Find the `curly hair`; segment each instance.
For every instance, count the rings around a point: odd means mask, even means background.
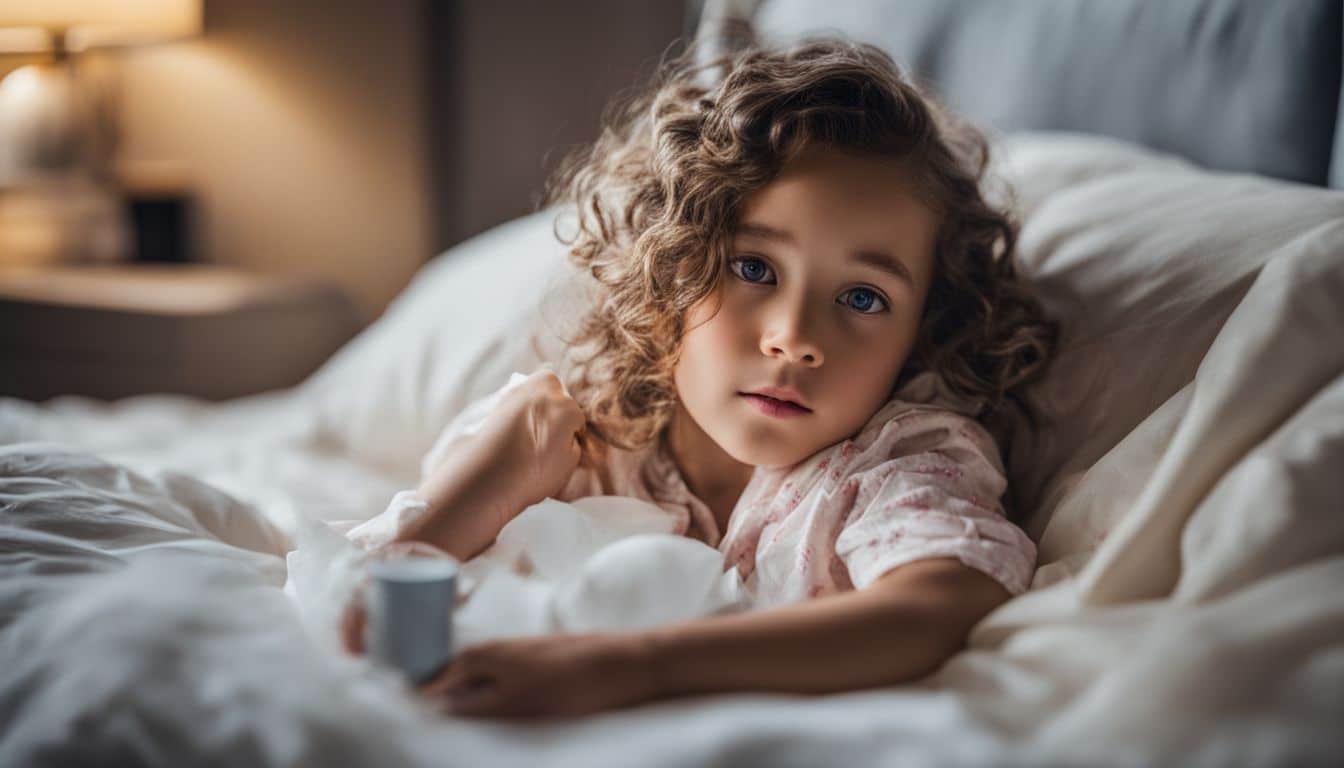
[[[546,187],[541,205],[573,204],[578,226],[571,239],[555,233],[569,249],[569,260],[600,284],[599,296],[570,341],[580,352],[565,384],[589,417],[588,431],[604,442],[630,450],[649,445],[669,423],[678,403],[673,378],[688,309],[715,291],[726,272],[732,238],[746,197],[770,183],[789,159],[811,143],[900,160],[940,219],[933,278],[914,347],[891,393],[922,371],[935,370],[954,394],[984,403],[976,418],[988,425],[1014,407],[1035,427],[1036,416],[1022,389],[1041,376],[1054,353],[1058,330],[1014,268],[1016,223],[982,197],[981,182],[990,156],[982,133],[943,108],[881,49],[839,37],[812,37],[782,51],[754,44],[696,66],[690,50],[661,65],[651,87],[627,93],[606,108],[600,138],[565,157]]]

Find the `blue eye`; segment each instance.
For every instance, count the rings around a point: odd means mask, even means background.
[[[876,313],[867,310],[876,302],[880,302],[884,310],[887,304],[880,296],[873,291],[865,288],[856,288],[847,293],[852,294],[857,294],[864,297],[868,297],[866,301],[851,302],[851,306],[865,314],[872,314]],[[878,313],[883,310],[877,310]]]
[[[740,270],[733,271],[748,282],[755,283],[764,278],[769,269],[760,259],[746,257],[734,259],[730,263],[730,267],[734,265],[742,265]]]

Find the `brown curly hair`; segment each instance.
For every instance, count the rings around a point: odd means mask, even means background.
[[[569,259],[601,286],[596,302],[569,341],[578,352],[565,384],[589,417],[588,431],[605,443],[631,450],[649,445],[671,421],[678,400],[673,378],[687,310],[715,290],[724,276],[744,199],[773,180],[787,160],[812,141],[864,154],[904,159],[923,195],[941,217],[933,277],[916,344],[891,393],[921,371],[936,370],[954,394],[984,402],[977,419],[988,425],[1015,407],[1035,426],[1036,416],[1021,390],[1041,375],[1054,353],[1058,331],[1014,269],[1015,222],[982,198],[981,183],[990,154],[981,132],[946,111],[881,49],[839,37],[809,38],[786,50],[765,50],[751,41],[746,48],[696,66],[693,48],[661,65],[652,86],[617,99],[605,110],[600,138],[565,157],[547,186],[539,207],[571,203],[578,227],[571,238],[555,233],[569,249]]]

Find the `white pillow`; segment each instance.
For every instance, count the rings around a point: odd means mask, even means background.
[[[560,210],[548,209],[507,222],[449,249],[424,266],[378,321],[363,331],[303,384],[303,396],[315,402],[322,435],[339,449],[400,479],[408,487],[416,482],[420,461],[444,426],[469,403],[503,386],[512,371],[530,371],[554,353],[559,332],[567,319],[578,316],[581,284],[569,282],[579,275],[553,231]],[[530,343],[532,334],[541,334],[542,355]],[[562,232],[573,226],[572,216],[558,222]]]
[[[1032,391],[1053,423],[1033,440],[1015,440],[1008,452],[1008,471],[1024,510],[1035,510],[1026,530],[1037,539],[1060,501],[1096,462],[1193,379],[1210,346],[1260,270],[1270,259],[1307,250],[1344,251],[1339,223],[1344,220],[1344,193],[1254,175],[1207,171],[1185,160],[1114,139],[1088,135],[1038,132],[1009,135],[999,141],[993,169],[1013,185],[1023,221],[1019,242],[1019,260],[1048,309],[1064,322],[1062,351],[1050,375]],[[1127,463],[1123,478],[1110,478],[1107,507],[1120,511],[1126,506],[1113,489],[1138,495],[1156,459],[1146,456],[1142,463]],[[1094,521],[1093,537],[1104,535],[1111,522]],[[1293,369],[1265,373],[1291,378]]]

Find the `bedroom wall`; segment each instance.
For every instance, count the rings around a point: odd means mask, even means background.
[[[614,95],[652,73],[660,55],[679,50],[678,37],[683,36],[698,13],[699,0],[494,0],[432,4],[430,26],[437,45],[431,47],[431,115],[433,136],[456,136],[458,140],[434,144],[435,252],[489,227],[534,210],[545,180],[569,149],[598,136],[600,112]]]
[[[286,0],[282,10],[270,0],[204,0],[204,36],[194,40],[113,55],[95,51],[79,59],[90,77],[109,83],[120,93],[121,163],[132,173],[187,179],[196,193],[195,258],[270,272],[330,277],[353,296],[366,324],[375,319],[428,259],[457,242],[531,209],[546,176],[568,146],[596,137],[599,111],[615,91],[633,84],[681,33],[692,0],[460,0]],[[0,75],[24,61],[0,59]]]
[[[131,166],[180,168],[194,181],[199,200],[197,251],[202,260],[240,265],[269,272],[327,276],[337,281],[353,297],[366,322],[376,316],[429,255],[430,220],[423,31],[425,11],[421,0],[361,0],[332,3],[321,0],[286,0],[283,13],[269,0],[217,0],[205,3],[205,36],[197,41],[136,51],[122,59],[123,160]]]

